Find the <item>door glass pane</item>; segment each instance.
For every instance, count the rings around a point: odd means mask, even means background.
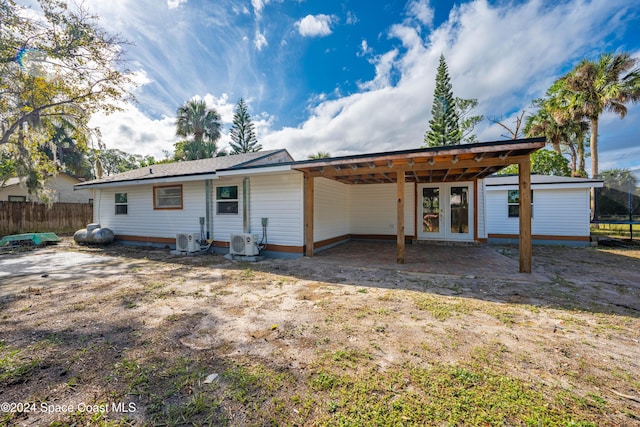
[[[469,232],[469,189],[466,187],[451,187],[450,198],[451,220],[451,233],[455,233],[457,234]]]
[[[439,196],[439,188],[423,188],[423,223],[422,221],[423,232],[431,232],[435,233],[439,232],[440,225],[439,222],[440,217]]]

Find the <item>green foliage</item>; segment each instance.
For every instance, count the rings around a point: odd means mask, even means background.
[[[478,106],[478,99],[465,99],[456,97],[455,100],[456,112],[460,121],[460,135],[462,143],[474,143],[478,142],[478,138],[472,133],[475,127],[484,119],[483,115],[470,116],[471,111]]]
[[[96,112],[111,112],[118,109],[118,102],[129,98],[132,84],[128,70],[123,68],[123,41],[103,31],[97,24],[97,19],[76,3],[72,8],[62,1],[42,0],[38,2],[41,11],[24,12],[25,8],[12,0],[5,0],[0,8],[0,76],[1,97],[0,102],[0,150],[13,159],[16,175],[27,178],[28,191],[35,193],[42,189],[44,180],[60,166],[44,152],[48,151],[55,158],[71,137],[79,152],[83,151],[91,135],[99,134],[88,126],[89,117]],[[78,170],[86,172],[86,165],[79,164]],[[59,132],[64,127],[67,138]]]
[[[600,176],[604,181],[604,185],[607,187],[614,188],[627,191],[630,188],[635,190],[638,184],[638,180],[632,173],[629,169],[609,169],[601,172]]]
[[[100,151],[96,150],[91,152],[89,159],[99,166],[95,169],[100,169],[100,173],[96,172],[96,177],[99,178],[105,176],[109,176],[150,165],[155,164],[155,159],[151,156],[143,156],[134,154],[130,154],[118,149],[105,149]]]
[[[231,143],[230,141],[231,154],[254,152],[260,151],[262,147],[257,140],[254,129],[254,125],[247,110],[247,106],[242,97],[238,102],[236,107],[232,126],[230,131]]]
[[[331,156],[331,154],[329,152],[325,151],[317,151],[319,152],[308,155],[308,159],[313,160],[313,159],[317,159],[330,158]]]
[[[432,117],[429,123],[429,128],[424,138],[425,146],[432,147],[451,145],[458,145],[461,141],[461,134],[458,114],[456,110],[456,103],[453,96],[452,87],[444,55],[441,55],[436,77],[436,85],[431,113]]]
[[[551,145],[557,154],[561,154],[565,148],[570,156],[571,160],[570,164],[571,176],[586,176],[585,165],[585,148],[584,143],[588,130],[588,123],[581,119],[562,119],[562,101],[557,97],[561,96],[559,86],[556,84],[547,91],[547,98],[535,100],[532,104],[538,108],[535,114],[527,116],[524,129],[525,134],[530,137],[544,136]]]
[[[0,151],[0,189],[7,180],[15,175],[15,167],[16,169],[15,161],[12,156],[7,153],[3,151]]]
[[[638,59],[633,57],[628,53],[603,53],[597,61],[583,60],[570,72],[554,84],[557,95],[559,116],[564,120],[575,120],[586,119],[590,121],[590,146],[592,161],[592,177],[598,177],[598,142],[599,116],[605,112],[612,112],[624,118],[627,112],[627,104],[640,102],[640,68],[637,67]]]
[[[221,120],[220,116],[214,108],[208,109],[204,100],[191,99],[177,110],[176,129],[176,135],[184,137],[193,136],[193,139],[180,141],[174,145],[175,149],[174,156],[176,160],[192,160],[215,157],[218,152],[217,142],[220,138]]]
[[[561,176],[571,176],[571,171],[569,167],[569,161],[563,156],[551,150],[546,149],[542,149],[535,152],[531,155],[531,173],[544,175]],[[513,164],[503,169],[498,173],[501,175],[509,175],[518,174],[518,164]]]

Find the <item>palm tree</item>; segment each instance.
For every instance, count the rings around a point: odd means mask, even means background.
[[[220,138],[221,120],[220,116],[214,108],[208,109],[204,100],[190,100],[177,110],[176,129],[176,135],[186,137],[193,135],[193,140],[181,141],[182,142],[176,144],[176,152],[179,149],[178,144],[182,144],[183,147],[181,160],[190,160],[214,157],[218,151],[217,146],[217,140]]]
[[[592,177],[598,177],[598,135],[599,117],[604,112],[614,112],[623,119],[627,112],[626,104],[640,101],[640,69],[635,67],[638,61],[627,53],[614,54],[608,53],[601,55],[596,62],[584,60],[573,70],[567,75],[561,79],[569,115],[574,118],[583,117],[590,121],[590,148],[592,160]]]
[[[317,151],[319,152],[308,155],[308,159],[312,160],[317,159],[330,158],[331,156],[332,155],[328,152],[324,151]]]
[[[580,119],[568,120],[558,120],[557,117],[563,116],[559,112],[560,107],[558,101],[555,97],[554,86],[551,89],[547,94],[549,98],[536,100],[532,103],[540,109],[533,115],[528,116],[525,123],[524,132],[528,137],[544,136],[557,154],[562,155],[562,146],[566,146],[569,151],[571,159],[571,176],[583,176],[584,164],[584,142],[585,136],[588,130],[588,123]]]

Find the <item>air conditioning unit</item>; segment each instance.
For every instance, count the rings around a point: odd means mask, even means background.
[[[255,234],[232,234],[230,238],[230,254],[232,255],[255,256],[259,254],[258,241],[257,242],[258,236]]]
[[[199,241],[200,237],[200,233],[176,233],[176,251],[181,252],[195,252],[200,249],[200,245]]]

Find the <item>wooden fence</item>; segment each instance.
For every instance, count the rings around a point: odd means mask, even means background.
[[[33,232],[72,233],[81,228],[85,228],[87,224],[92,222],[93,216],[93,204],[77,203],[56,203],[50,206],[43,204],[28,202],[14,202],[0,201],[0,236]]]

